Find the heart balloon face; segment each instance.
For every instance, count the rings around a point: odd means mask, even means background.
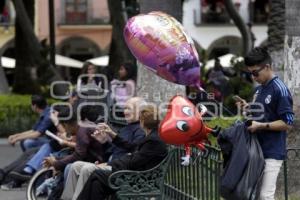
[[[168,107],[168,111],[165,117],[162,121],[159,128],[159,134],[162,140],[169,144],[182,145],[180,144],[190,145],[200,143],[206,140],[208,135],[212,130],[204,125],[201,115],[197,109],[190,101],[185,98],[181,96],[176,96],[171,99]]]
[[[138,15],[129,19],[124,29],[124,37],[127,44],[133,55],[150,70],[166,80],[183,85],[199,85],[200,81],[200,65],[197,52],[196,51],[193,42],[190,37],[187,36],[183,29],[182,25],[174,18],[162,12],[151,12],[148,14],[144,14]]]

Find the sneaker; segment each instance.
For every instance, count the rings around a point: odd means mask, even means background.
[[[3,169],[0,169],[0,184],[2,184],[2,182],[5,178],[5,173]]]
[[[1,190],[7,191],[12,189],[19,188],[23,185],[14,181],[11,181],[5,184],[1,185]]]
[[[10,172],[8,176],[12,178],[13,179],[21,181],[29,181],[31,179],[32,175],[32,174],[27,173],[23,171],[21,172],[13,171],[11,172]]]

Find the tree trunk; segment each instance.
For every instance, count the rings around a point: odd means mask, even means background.
[[[9,93],[9,85],[6,77],[5,74],[4,70],[2,66],[1,59],[0,61],[0,94],[4,94]],[[3,55],[3,50],[4,49],[0,50],[0,55]]]
[[[34,0],[27,0],[24,5],[23,0],[12,0],[16,11],[15,34],[15,46],[16,60],[15,77],[15,81],[13,87],[13,92],[26,94],[24,93],[39,93],[40,89],[39,84],[50,84],[54,81],[58,80],[62,80],[62,78],[55,68],[50,65],[45,55],[42,55],[43,48],[37,38],[34,32],[33,26],[34,16]],[[65,95],[67,89],[61,85],[54,89],[55,95]]]
[[[229,15],[232,19],[239,30],[241,34],[243,42],[243,55],[246,55],[251,49],[253,45],[252,42],[253,42],[251,38],[251,33],[249,29],[239,14],[236,10],[232,2],[232,0],[225,0],[225,6],[227,11]]]
[[[138,96],[142,96],[148,101],[157,103],[168,102],[170,98],[178,93],[185,94],[185,87],[180,85],[169,82],[159,77],[153,73],[148,70],[140,63],[138,63],[138,71],[137,90]],[[171,15],[181,22],[182,20],[182,0],[140,0],[140,9],[141,13],[148,13],[152,11],[161,11]]]
[[[7,80],[3,69],[1,65],[0,67],[0,94],[4,94],[9,93],[9,88]]]
[[[293,97],[295,118],[293,130],[288,133],[288,147],[293,147],[300,148],[300,136],[299,132],[300,128],[300,78],[299,80],[300,74],[300,22],[299,18],[300,2],[299,0],[286,0],[286,31],[284,51],[284,79],[288,86],[291,92]],[[298,154],[297,161],[291,160],[288,159],[288,185],[289,197],[296,197],[297,200],[300,196],[300,168],[299,170],[300,162],[300,157]]]
[[[285,2],[281,0],[271,0],[270,3],[270,16],[268,22],[268,42],[267,44],[268,50],[271,56],[273,61],[273,65],[272,65],[276,74],[282,79],[283,79],[283,75],[284,55],[284,46],[285,24]]]
[[[127,19],[124,19],[124,12],[126,15],[126,9],[125,11],[122,7],[122,1],[120,0],[107,0],[108,4],[110,15],[111,20],[110,20],[113,27],[112,34],[112,38],[109,55],[110,56],[109,65],[111,73],[116,73],[116,71],[121,64],[128,61],[135,62],[135,58],[132,55],[125,42],[123,35],[123,30]]]
[[[24,94],[29,93],[36,93],[40,92],[36,78],[35,74],[36,70],[36,63],[39,63],[39,52],[40,48],[35,48],[40,46],[35,44],[38,42],[33,32],[34,8],[34,0],[27,0],[24,5],[22,0],[13,0],[16,12],[15,35],[15,47],[16,59],[15,76],[13,88],[13,92]]]

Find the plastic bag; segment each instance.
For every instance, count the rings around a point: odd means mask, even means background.
[[[249,156],[249,161],[244,173],[240,180],[234,193],[236,197],[236,199],[241,200],[253,200],[258,199],[260,190],[261,182],[262,180],[264,167],[265,163],[263,154],[259,143],[255,134],[250,133],[249,136],[248,140]]]
[[[221,181],[221,195],[224,198],[228,200],[254,200],[258,199],[263,173],[265,163],[263,154],[259,143],[256,135],[252,133],[249,133],[244,124],[244,128],[240,128],[238,136],[237,135],[234,137],[244,137],[243,140],[239,139],[240,140],[231,140],[234,141],[245,142],[244,150],[247,149],[247,155],[244,156],[247,157],[248,161],[244,168],[243,172],[240,177],[234,188],[230,187],[227,185],[222,184],[225,181]],[[230,171],[234,170],[237,166],[240,170],[239,160],[230,158],[227,162],[225,170],[222,178],[227,177],[226,181],[230,180],[227,175],[233,174]],[[236,124],[235,127],[236,128],[242,124]],[[234,169],[228,170],[227,168],[229,167]],[[231,144],[235,146],[239,144],[237,144]],[[230,155],[231,157],[234,155]]]

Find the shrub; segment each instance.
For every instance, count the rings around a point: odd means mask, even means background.
[[[213,128],[217,126],[221,127],[221,129],[227,128],[231,126],[235,121],[240,119],[240,117],[236,116],[238,117],[233,117],[219,118],[215,118],[205,123],[210,127]],[[211,135],[209,135],[209,140],[213,146],[217,145],[217,142],[215,137]]]
[[[6,137],[11,134],[13,133],[17,133],[22,132],[28,130],[30,130],[36,121],[38,117],[38,115],[31,111],[31,95],[0,95],[0,137]],[[50,99],[50,103],[54,102]]]

